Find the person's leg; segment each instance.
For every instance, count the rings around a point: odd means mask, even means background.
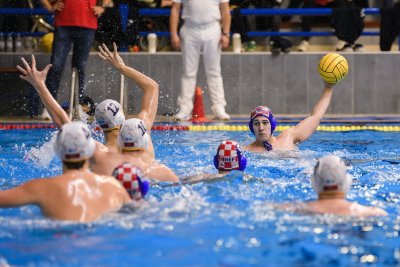
[[[221,31],[220,27],[218,23],[213,26],[203,30],[202,36],[204,40],[203,54],[205,71],[207,80],[208,90],[212,103],[211,109],[216,117],[220,119],[229,119],[229,115],[227,115],[225,111],[226,101],[224,95],[223,80],[221,74],[221,68],[220,64],[221,54],[221,47],[219,43],[221,35]]]
[[[51,63],[52,65],[47,76],[46,84],[53,97],[57,99],[58,88],[59,88],[61,78],[67,57],[71,47],[72,41],[70,34],[69,27],[56,27],[54,34],[54,41],[52,47]]]
[[[301,23],[302,31],[305,32],[310,32],[311,30],[312,24],[314,20],[314,16],[302,16]],[[304,0],[303,8],[312,8],[316,7],[314,0]],[[303,40],[309,41],[310,37],[304,37]]]
[[[181,44],[183,67],[183,73],[181,79],[181,89],[180,94],[178,97],[177,103],[180,110],[179,114],[184,114],[190,117],[193,107],[193,98],[195,90],[197,74],[200,56],[201,48],[201,41],[199,37],[199,29],[195,28],[190,28],[184,25],[181,29],[180,33],[181,39]]]
[[[312,25],[315,21],[315,16],[305,16],[305,15],[301,17],[301,27],[303,32],[310,32],[311,30]],[[303,35],[302,40],[298,46],[297,47],[297,51],[306,52],[309,48],[309,43],[310,37],[308,36],[304,36]],[[312,8],[316,7],[314,0],[304,0],[303,7],[304,8]]]
[[[94,38],[95,30],[92,29],[76,27],[74,30],[74,37],[73,35],[74,41],[73,49],[72,64],[72,68],[76,68],[78,73],[79,95],[80,100],[84,94],[85,80],[85,70],[93,40]]]

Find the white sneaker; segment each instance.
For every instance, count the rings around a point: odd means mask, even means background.
[[[230,120],[230,115],[226,113],[225,109],[222,107],[218,107],[213,109],[212,108],[215,118],[218,120]]]
[[[308,50],[309,48],[309,42],[306,40],[302,40],[300,44],[298,45],[297,50],[297,51],[302,52],[304,52]]]
[[[39,117],[40,119],[45,120],[51,120],[51,117],[48,112],[46,108],[44,108],[41,115]]]
[[[336,51],[346,52],[350,52],[354,50],[353,49],[351,45],[347,43],[343,46],[343,47],[339,49],[337,47]]]
[[[339,40],[336,45],[336,49],[335,49],[336,51],[349,52],[353,50],[352,46],[344,41],[343,40]]]
[[[191,115],[189,115],[181,111],[180,111],[174,115],[173,118],[174,119],[178,121],[187,121],[191,119]]]

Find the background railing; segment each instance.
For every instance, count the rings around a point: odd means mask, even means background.
[[[294,15],[315,16],[324,16],[331,15],[333,10],[332,8],[245,8],[240,10],[240,16],[290,16]],[[280,36],[333,36],[335,32],[331,31],[314,31],[310,32],[296,31],[285,31],[281,32],[263,31],[255,31],[251,32],[247,32],[248,37],[257,37]],[[144,16],[169,16],[171,10],[165,9],[140,9],[139,15]],[[366,15],[375,15],[380,14],[379,8],[365,8],[362,12]],[[370,36],[379,36],[379,31],[364,31],[361,35]],[[154,32],[160,36],[169,36],[169,32]],[[140,32],[140,35],[146,36],[151,32]]]
[[[332,8],[260,8],[253,8],[247,9],[240,9],[240,16],[282,16],[286,15],[321,16],[331,15],[333,10]],[[335,31],[331,31],[313,31],[309,32],[297,31],[255,31],[247,32],[248,37],[290,36],[333,36]],[[47,10],[39,8],[35,9],[13,8],[0,8],[0,15],[51,15]],[[144,8],[139,9],[139,16],[145,17],[168,16],[170,15],[170,9]],[[0,32],[0,34],[14,36],[18,35],[23,37],[28,36],[39,37],[45,34],[44,32]],[[122,30],[125,30],[128,22],[127,12],[129,12],[129,7],[125,4],[120,4]],[[170,33],[166,31],[140,31],[139,36],[146,36],[150,33],[154,33],[160,37],[169,37]],[[365,8],[362,12],[366,15],[375,15],[380,14],[379,8]],[[365,31],[361,34],[364,36],[379,36],[379,31]],[[399,50],[400,48],[400,37],[399,39]]]

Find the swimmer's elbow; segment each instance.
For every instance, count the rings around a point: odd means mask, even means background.
[[[153,79],[152,84],[153,89],[155,92],[159,92],[159,84],[155,81]]]
[[[376,208],[375,215],[376,216],[388,216],[388,214],[385,210],[378,208]]]
[[[179,183],[180,179],[179,178],[176,174],[171,171],[171,176],[170,174],[169,180],[170,182]]]

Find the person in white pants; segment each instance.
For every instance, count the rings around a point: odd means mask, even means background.
[[[182,51],[183,68],[183,72],[181,80],[181,91],[177,101],[179,107],[179,111],[174,117],[178,120],[186,120],[190,119],[193,108],[193,101],[196,85],[196,79],[201,51],[203,51],[203,57],[209,94],[212,102],[211,109],[216,119],[225,120],[229,120],[230,116],[225,111],[226,102],[225,98],[220,64],[221,54],[221,49],[228,47],[231,19],[229,5],[229,0],[203,0],[199,1],[187,0],[173,0],[173,4],[171,10],[170,21],[171,43],[174,48]],[[178,25],[181,7],[184,23],[178,35]]]

